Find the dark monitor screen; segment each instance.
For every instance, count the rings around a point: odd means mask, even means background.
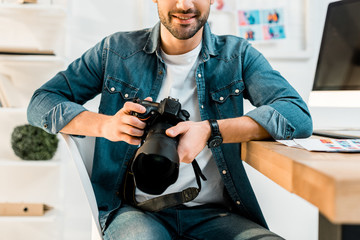
[[[360,90],[360,1],[349,0],[347,1],[341,1],[330,3],[328,8],[323,35],[321,45],[317,66],[313,88],[313,90]]]

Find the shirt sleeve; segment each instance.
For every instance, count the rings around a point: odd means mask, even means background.
[[[87,110],[82,105],[93,98],[101,92],[103,80],[103,69],[104,45],[105,39],[87,51],[78,59],[71,63],[65,71],[60,72],[38,89],[34,93],[30,101],[27,111],[28,122],[33,125],[41,128],[49,133],[56,134],[64,127],[75,117],[82,112]]]
[[[256,108],[245,115],[254,120],[267,130],[270,135],[275,139],[283,139],[302,138],[309,137],[312,133],[312,120],[306,104],[294,88],[281,76],[279,72],[275,71],[264,57],[264,56],[252,47],[248,45],[243,53],[243,75],[246,91],[244,95]]]

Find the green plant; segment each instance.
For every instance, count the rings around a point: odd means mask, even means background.
[[[58,139],[56,135],[52,135],[37,127],[32,126],[28,124],[15,127],[12,133],[11,140],[11,144],[15,154],[19,157],[24,160],[47,160],[51,159],[54,155],[57,149],[58,145]]]

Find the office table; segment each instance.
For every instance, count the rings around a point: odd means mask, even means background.
[[[336,240],[340,239],[347,240],[360,240],[360,153],[337,153],[311,152],[306,150],[289,147],[274,141],[251,141],[242,144],[242,159],[251,166],[290,192],[299,196],[312,204],[318,208],[320,213],[319,220],[319,240]]]

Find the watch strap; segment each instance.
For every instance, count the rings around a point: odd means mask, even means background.
[[[221,142],[217,144],[220,145],[222,142],[222,138],[219,127],[217,120],[213,119],[208,119],[209,125],[210,123],[211,133],[210,138],[208,140],[208,147],[210,148],[214,147],[214,144],[212,144],[213,141]]]

